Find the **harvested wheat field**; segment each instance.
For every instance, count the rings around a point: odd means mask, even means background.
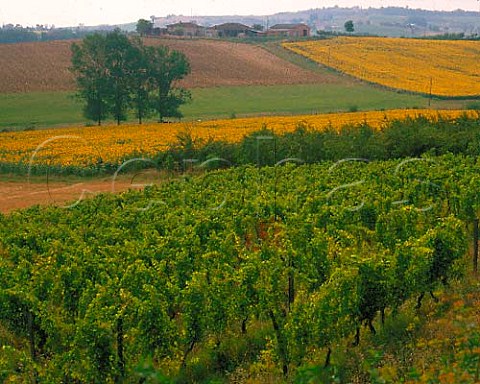
[[[187,88],[202,87],[253,85],[307,84],[316,83],[331,83],[340,81],[335,75],[315,73],[301,68],[278,57],[255,45],[213,40],[152,39],[145,40],[147,45],[158,45],[163,44],[185,53],[190,61],[192,68],[192,73],[181,84]],[[57,41],[51,42],[8,44],[0,44],[0,93],[47,91],[66,91],[75,89],[74,77],[69,71],[71,53],[69,48],[73,41]]]

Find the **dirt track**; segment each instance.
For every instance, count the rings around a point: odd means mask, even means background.
[[[125,179],[119,180],[112,184],[112,179],[97,180],[74,183],[70,183],[48,182],[45,178],[44,182],[37,180],[31,183],[27,182],[0,182],[0,212],[5,213],[35,205],[53,205],[66,208],[79,204],[85,199],[90,198],[101,192],[121,192],[130,189],[139,189],[141,183]]]
[[[316,73],[303,69],[280,58],[255,45],[213,40],[147,39],[146,44],[151,45],[165,44],[174,49],[184,52],[190,61],[192,68],[192,73],[181,84],[187,88],[241,85],[265,85],[288,84],[327,83],[338,81],[334,75]],[[69,70],[71,55],[70,48],[72,41],[46,42],[10,44],[0,44],[0,93],[47,91],[66,91],[75,89],[74,77]]]

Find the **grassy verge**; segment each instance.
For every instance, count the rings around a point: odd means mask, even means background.
[[[20,93],[16,94],[0,94],[0,130],[5,129],[34,129],[39,127],[52,126],[63,124],[77,124],[85,122],[81,112],[82,107],[80,102],[74,98],[73,93],[69,92],[40,92],[24,94]]]
[[[215,118],[238,117],[259,114],[310,114],[360,110],[388,109],[410,107],[425,107],[428,101],[423,97],[378,90],[368,86],[358,85],[323,84],[319,85],[259,86],[214,88],[193,90],[193,103],[182,108],[186,118]]]
[[[421,96],[398,93],[360,84],[316,84],[310,85],[248,86],[192,89],[193,101],[181,109],[187,121],[193,120],[237,117],[258,115],[291,114],[311,114],[346,111],[403,108],[427,107],[428,100]],[[85,124],[86,122],[81,113],[82,104],[72,96],[72,92],[58,92],[54,93],[0,94],[0,130],[13,130],[34,129],[59,125]],[[462,108],[468,101],[434,101],[431,108]]]

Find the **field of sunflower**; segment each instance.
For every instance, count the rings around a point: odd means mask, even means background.
[[[457,118],[467,112],[462,110],[453,111],[417,110],[391,110],[364,112],[295,116],[256,117],[239,119],[217,120],[193,123],[153,124],[138,125],[128,124],[117,126],[83,127],[16,132],[0,132],[0,164],[41,164],[68,167],[86,167],[102,163],[116,165],[135,157],[149,157],[168,148],[172,144],[177,143],[179,135],[188,132],[194,139],[219,140],[232,143],[239,142],[247,135],[266,127],[278,134],[293,132],[300,123],[313,129],[322,130],[328,127],[338,129],[346,125],[353,125],[365,122],[375,128],[380,128],[390,121],[423,116],[434,120],[440,116],[444,118]]]
[[[445,97],[467,97],[480,95],[480,68],[478,61],[480,54],[480,41],[451,41],[365,37],[351,37],[343,36],[327,40],[284,43],[284,47],[321,64],[369,82],[378,84],[391,88],[405,90],[417,93],[428,94]]]

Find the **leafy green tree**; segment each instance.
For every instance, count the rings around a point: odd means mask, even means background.
[[[159,117],[159,121],[163,121],[165,117],[182,117],[182,113],[178,110],[181,105],[190,100],[191,95],[187,90],[173,86],[175,82],[182,79],[190,73],[191,69],[190,65],[185,55],[180,52],[171,50],[165,46],[161,46],[155,48],[149,52],[148,58],[150,63],[149,72],[149,76],[154,84],[156,91],[156,95],[154,99],[154,107]]]
[[[85,117],[95,121],[100,125],[102,121],[108,116],[107,95],[109,91],[106,61],[106,41],[105,36],[97,33],[84,38],[81,44],[72,43],[72,65],[71,70],[76,76],[76,80],[78,91],[77,95],[81,98],[85,100],[84,113]]]
[[[72,44],[72,70],[76,76],[79,97],[85,100],[84,114],[87,118],[97,121],[99,125],[106,117],[111,116],[119,123],[127,119],[128,109],[133,108],[140,122],[153,110],[157,111],[161,121],[166,117],[182,117],[178,109],[184,103],[190,99],[190,93],[183,89],[174,87],[174,82],[183,78],[190,72],[190,66],[186,56],[182,53],[170,50],[166,47],[145,47],[140,39],[132,40],[118,30],[105,35],[97,34],[86,37],[81,44]]]
[[[154,84],[150,76],[149,63],[148,57],[153,49],[152,47],[145,47],[138,39],[134,44],[135,55],[132,58],[132,64],[131,62],[132,71],[130,75],[131,96],[130,101],[131,107],[135,110],[135,114],[138,120],[139,124],[142,124],[144,118],[151,114],[152,108],[152,99],[151,95],[154,89]]]
[[[129,74],[135,70],[134,65],[135,50],[127,37],[118,30],[104,35],[98,33],[88,36],[83,40],[81,45],[72,44],[72,70],[76,75],[79,97],[85,100],[84,114],[87,118],[97,121],[100,126],[102,120],[111,115],[116,119],[118,124],[126,119],[130,93]]]
[[[352,20],[349,20],[345,22],[344,27],[347,33],[353,33],[355,31],[354,24]]]
[[[130,104],[130,95],[132,90],[131,85],[132,74],[138,71],[136,56],[138,52],[125,34],[121,33],[118,29],[113,32],[106,35],[106,63],[109,88],[108,89],[107,98],[110,114],[114,117],[118,125],[122,121],[126,120],[128,108]]]
[[[153,30],[153,24],[151,21],[144,19],[139,19],[136,25],[136,30],[142,37],[145,36],[151,35]]]

